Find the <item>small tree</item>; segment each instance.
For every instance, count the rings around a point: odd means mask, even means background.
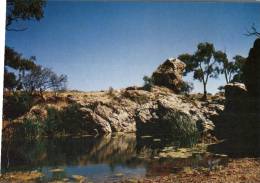
[[[185,62],[186,66],[184,74],[188,74],[186,73],[193,72],[193,78],[203,83],[204,97],[205,99],[207,95],[207,88],[206,88],[209,78],[217,78],[220,71],[218,65],[217,61],[215,60],[214,55],[215,49],[213,44],[206,42],[204,43],[199,43],[197,47],[197,51],[193,54],[191,55],[187,53],[183,54],[178,57],[179,59]]]
[[[235,70],[236,71],[233,77],[232,82],[244,82],[244,73],[243,68],[245,64],[246,60],[246,58],[242,56],[238,55],[237,55],[233,57]]]
[[[243,57],[239,55],[237,55],[233,57],[233,61],[229,61],[227,57],[226,53],[225,53],[221,51],[217,51],[214,55],[215,58],[222,66],[220,70],[221,74],[224,74],[225,78],[227,84],[234,81],[239,82],[243,81],[242,80],[242,68],[244,64],[246,59]]]
[[[143,85],[144,89],[149,90],[150,90],[153,85],[154,85],[153,80],[153,78],[148,76],[144,76],[143,79],[144,83],[144,87]]]
[[[65,75],[61,75],[59,76],[50,69],[48,68],[44,68],[41,66],[37,66],[30,72],[23,77],[21,81],[23,86],[26,91],[32,94],[33,92],[38,91],[42,94],[43,91],[49,90],[53,90],[55,91],[60,90],[66,88],[67,76]]]

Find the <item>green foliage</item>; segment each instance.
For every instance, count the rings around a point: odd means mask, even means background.
[[[220,71],[217,61],[214,57],[215,49],[213,44],[211,43],[206,42],[204,43],[199,43],[197,47],[197,51],[193,54],[190,54],[186,53],[179,56],[178,58],[183,61],[186,65],[185,71],[185,75],[190,72],[193,72],[193,78],[203,83],[204,89],[204,96],[206,97],[207,92],[206,87],[209,78],[217,78]]]
[[[59,122],[60,126],[60,129],[64,129],[62,130],[67,134],[75,134],[86,131],[87,129],[87,124],[85,120],[84,121],[84,117],[82,114],[79,110],[80,106],[77,104],[72,104],[68,106],[68,107],[61,111],[61,121]]]
[[[37,119],[25,119],[23,122],[23,134],[25,135],[24,138],[31,139],[35,139],[33,138],[38,137],[42,135],[43,130],[41,121]]]
[[[194,144],[199,138],[199,133],[198,129],[195,124],[190,117],[182,113],[174,111],[175,112],[169,112],[164,115],[162,119],[162,124],[164,124],[164,126],[167,126],[167,130],[173,139],[177,139],[181,142],[189,144]]]
[[[180,93],[188,94],[189,93],[194,89],[194,87],[193,83],[189,82],[183,82],[180,87]]]
[[[152,87],[154,84],[153,78],[148,76],[144,76],[143,78],[144,82],[144,87],[143,85],[144,89],[149,91]]]
[[[9,47],[6,46],[5,49],[5,61],[4,87],[10,90],[16,89],[20,89],[19,87],[22,85],[20,79],[21,81],[21,76],[24,76],[26,72],[27,72],[35,68],[36,66],[35,62],[36,60],[35,56],[28,59],[29,58],[24,58],[21,54],[17,52],[13,49]],[[13,72],[9,72],[8,69],[9,68],[13,68],[11,69],[17,70],[18,76],[18,78]]]
[[[4,118],[7,119],[14,119],[24,114],[29,111],[33,104],[33,96],[32,96],[25,92],[14,92],[12,95],[4,96],[3,105],[4,105],[3,110]]]
[[[83,120],[83,116],[79,111],[79,105],[75,104],[72,104],[62,110],[59,110],[55,108],[51,107],[46,107],[47,113],[47,117],[44,119],[36,118],[29,119],[25,119],[22,123],[25,135],[24,136],[29,138],[34,137],[45,136],[52,137],[59,136],[67,134],[74,134],[74,135],[82,132],[86,132],[87,128],[87,125],[84,119]]]
[[[45,5],[45,1],[43,0],[26,0],[28,1],[20,0],[7,0],[6,22],[6,30],[9,31],[21,31],[27,29],[25,28],[21,28],[19,29],[15,28],[11,28],[11,25],[13,22],[29,20],[36,19],[34,20],[39,20],[44,17],[43,16],[44,12],[43,9]]]
[[[7,46],[5,48],[5,66],[8,66],[14,69],[21,71],[28,71],[34,69],[36,65],[35,63],[36,59],[35,57],[25,58],[22,54],[15,51],[14,49]]]
[[[17,82],[16,77],[14,73],[10,72],[8,72],[5,68],[4,73],[4,88],[6,88],[10,90],[13,90],[18,84],[18,80]]]
[[[52,107],[48,107],[47,110],[47,117],[43,122],[42,120],[43,127],[43,131],[44,135],[49,136],[55,136],[55,134],[57,134],[60,130],[59,131],[61,121],[62,121],[60,114],[60,112],[56,109]]]
[[[222,65],[222,69],[221,67],[220,72],[222,74],[224,74],[226,82],[227,83],[234,82],[234,81],[238,82],[242,82],[242,77],[243,73],[242,68],[244,64],[246,59],[243,57],[239,55],[234,56],[233,59],[235,61],[229,61],[227,57],[226,53],[225,53],[221,51],[216,51],[214,54],[215,60]]]
[[[235,55],[237,56],[233,57],[235,70],[236,70],[235,75],[233,77],[232,82],[239,82],[244,83],[244,70],[243,68],[246,62],[246,58],[243,57],[239,55]]]

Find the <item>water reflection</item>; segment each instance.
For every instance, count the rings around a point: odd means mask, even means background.
[[[83,176],[95,182],[101,182],[109,180],[113,181],[122,177],[138,177],[159,175],[163,175],[177,172],[188,166],[195,168],[201,166],[208,167],[209,158],[214,159],[206,154],[201,154],[195,153],[191,156],[186,158],[159,158],[158,154],[163,151],[163,147],[170,147],[176,149],[180,147],[181,142],[171,140],[166,138],[156,138],[149,136],[145,136],[136,138],[135,134],[116,134],[96,138],[91,136],[83,137],[52,139],[45,139],[30,141],[17,140],[12,142],[3,142],[2,155],[2,172],[19,171],[24,171],[39,170],[45,174],[43,181],[52,180],[59,180],[77,175]]]

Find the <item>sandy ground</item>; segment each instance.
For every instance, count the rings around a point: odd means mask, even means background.
[[[260,159],[251,159],[245,158],[243,159],[232,160],[226,167],[217,167],[216,170],[209,170],[205,169],[197,170],[192,170],[188,168],[181,172],[176,175],[171,175],[162,177],[162,176],[147,178],[140,180],[130,180],[124,181],[124,183],[133,182],[135,181],[139,183],[241,183],[260,183]]]

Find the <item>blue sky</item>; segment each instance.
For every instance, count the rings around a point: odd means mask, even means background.
[[[230,58],[237,54],[247,56],[255,38],[242,35],[254,23],[260,31],[260,3],[181,3],[171,2],[165,3],[134,2],[130,3],[116,2],[89,2],[53,1],[47,3],[45,10],[45,17],[39,22],[32,21],[20,23],[16,26],[27,26],[28,30],[21,32],[6,32],[6,44],[26,56],[36,56],[37,63],[51,68],[59,74],[68,74],[68,88],[89,91],[112,88],[121,88],[133,85],[143,85],[143,75],[149,75],[166,59],[170,57],[176,57],[180,54],[186,52],[191,53],[195,51],[197,43],[206,41],[214,43],[216,49],[225,50]],[[223,77],[209,80],[208,92],[216,92],[219,85],[225,84]],[[202,92],[202,84],[193,80],[191,76],[186,76],[185,81],[192,81],[195,85],[195,92]]]

